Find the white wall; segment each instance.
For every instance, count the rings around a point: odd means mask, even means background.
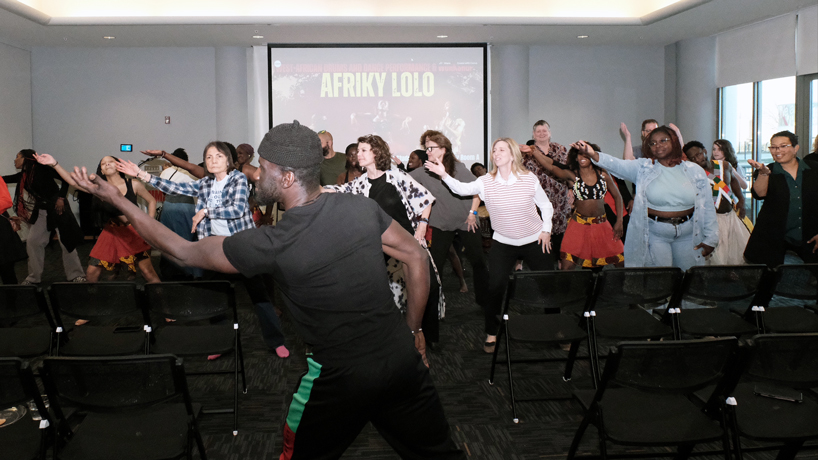
[[[625,121],[634,137],[638,139],[642,119],[650,118],[661,120],[665,112],[665,51],[663,46],[531,46],[530,51],[528,124],[526,129],[530,137],[531,127],[537,119],[546,119],[552,128],[552,141],[566,145],[579,139],[597,143],[605,153],[621,156],[623,144],[619,134],[619,123]]]
[[[32,147],[31,60],[31,53],[27,51],[0,43],[0,140],[2,140],[2,150],[0,150],[0,174],[5,175],[16,172],[13,163],[13,159],[19,150]]]
[[[33,48],[31,55],[31,83],[33,98],[33,137],[35,149],[55,155],[62,164],[67,166],[80,165],[96,168],[99,159],[106,155],[119,155],[120,143],[132,143],[136,153],[120,155],[138,162],[144,157],[136,151],[147,149],[173,149],[183,146],[195,161],[204,145],[217,137],[216,68],[216,52],[214,48]],[[169,126],[164,123],[164,116],[172,117]]]
[[[676,93],[676,110],[677,118],[675,122],[680,129],[685,141],[698,140],[709,146],[717,137],[718,112],[716,78],[716,36],[685,40],[677,43],[676,74],[677,78]]]

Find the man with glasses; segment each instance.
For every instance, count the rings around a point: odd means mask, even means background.
[[[772,267],[783,264],[786,251],[793,251],[806,263],[818,263],[818,179],[818,164],[798,159],[797,154],[799,148],[797,136],[789,131],[783,131],[773,135],[770,141],[769,150],[775,162],[765,165],[753,160],[747,160],[754,169],[751,193],[755,199],[764,201],[744,253],[746,259],[752,263],[762,263]]]
[[[320,185],[335,185],[339,175],[345,172],[346,163],[346,159],[345,155],[334,151],[333,144],[333,137],[328,131],[324,130],[318,132],[322,147],[324,159],[321,164],[320,169]]]

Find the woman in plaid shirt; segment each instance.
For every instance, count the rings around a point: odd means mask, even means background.
[[[204,148],[205,177],[197,181],[186,183],[171,182],[143,171],[133,162],[118,162],[117,169],[125,174],[139,178],[166,194],[185,195],[198,198],[191,232],[195,231],[200,239],[210,236],[230,236],[241,231],[255,227],[250,206],[248,202],[249,188],[246,175],[234,168],[229,148],[224,142],[212,141]],[[255,306],[262,328],[262,334],[266,343],[280,358],[289,357],[289,352],[284,345],[284,338],[277,315],[260,277],[245,279],[245,286]]]

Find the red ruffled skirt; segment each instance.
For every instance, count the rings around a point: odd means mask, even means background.
[[[569,222],[561,244],[560,258],[574,263],[585,268],[599,267],[624,262],[624,249],[623,242],[619,239],[615,239],[612,227],[604,215],[600,217],[585,217],[574,213]]]
[[[135,264],[140,260],[150,256],[151,248],[134,229],[131,225],[123,226],[107,223],[90,253],[90,257],[99,260],[99,264],[107,270],[113,270],[117,264],[125,263],[132,272],[136,270]]]

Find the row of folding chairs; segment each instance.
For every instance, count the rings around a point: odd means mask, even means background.
[[[0,433],[0,458],[20,460],[46,459],[48,448],[52,448],[54,459],[123,458],[148,458],[159,459],[192,458],[194,442],[202,460],[207,458],[196,416],[197,410],[189,395],[183,362],[174,355],[84,358],[70,357],[46,357],[40,373],[49,404],[42,397],[29,363],[17,358],[0,358],[0,407],[13,408],[14,419],[6,419]]]
[[[799,451],[818,449],[818,445],[805,443],[818,438],[818,333],[757,335],[741,343],[734,337],[655,342],[620,342],[609,354],[597,390],[575,391],[575,397],[583,404],[584,414],[568,452],[567,458],[652,458],[663,457],[686,458],[692,455],[722,455],[726,459],[742,459],[746,452],[778,451],[776,458],[780,460],[793,459]],[[591,424],[597,427],[599,453],[578,453],[584,435]],[[614,454],[608,452],[608,444],[631,446],[628,450]],[[675,446],[675,451],[651,448]]]
[[[57,356],[121,356],[155,354],[171,354],[184,357],[235,354],[233,369],[223,370],[224,366],[212,365],[221,369],[188,372],[188,375],[232,375],[234,381],[232,409],[206,409],[206,413],[234,413],[234,435],[238,428],[238,409],[239,375],[243,392],[247,392],[245,369],[233,286],[227,280],[149,284],[140,289],[135,283],[119,282],[79,283],[54,283],[45,292],[34,286],[0,286],[0,356],[29,358],[42,355]],[[76,319],[88,320],[87,324],[75,326]]]
[[[693,267],[685,273],[675,267],[619,268],[599,271],[563,271],[517,272],[511,275],[505,296],[498,341],[505,350],[507,371],[514,423],[518,422],[516,402],[556,398],[552,396],[519,398],[515,393],[511,364],[550,361],[566,361],[563,380],[571,380],[575,360],[580,358],[590,360],[591,381],[595,389],[600,379],[600,338],[619,340],[679,340],[683,337],[738,336],[770,332],[792,333],[818,331],[818,316],[810,309],[818,298],[818,264],[785,265],[771,271],[764,265],[714,266]],[[571,343],[567,357],[512,358],[511,341],[544,344]],[[493,353],[489,382],[493,385],[500,346]],[[582,342],[587,343],[588,354],[579,358],[578,353]],[[789,298],[789,306],[768,307]],[[512,314],[512,305],[519,314]],[[569,393],[561,398],[572,398]]]

